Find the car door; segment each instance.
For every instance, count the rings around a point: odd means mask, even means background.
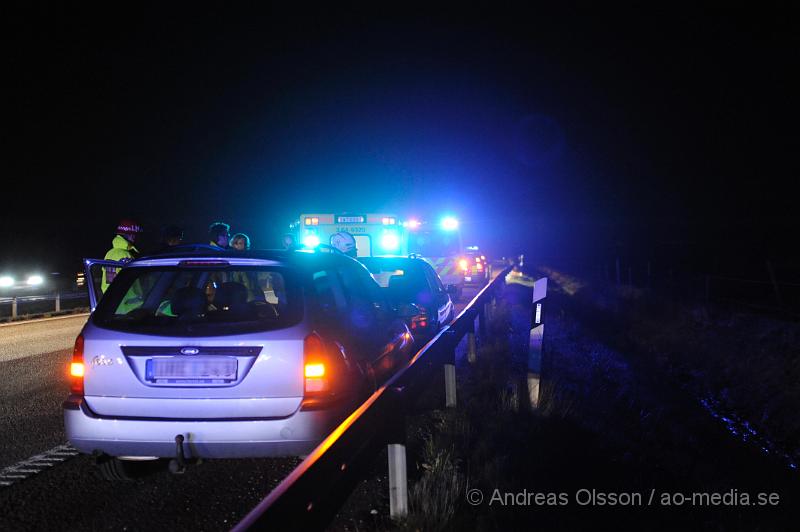
[[[102,259],[84,259],[84,268],[86,279],[86,283],[90,305],[90,312],[94,312],[103,294],[101,287],[101,281],[103,269],[105,269],[109,278],[113,281],[113,275],[115,275],[119,268],[123,267],[125,263]]]
[[[359,337],[369,355],[369,363],[380,383],[407,362],[411,343],[413,339],[404,321],[397,316],[393,311],[380,287],[362,264],[354,262],[343,266],[339,270],[348,297],[348,311],[351,317],[350,323],[354,331]]]

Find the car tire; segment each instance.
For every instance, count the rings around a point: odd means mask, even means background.
[[[123,460],[113,457],[105,457],[97,460],[97,466],[100,477],[106,481],[119,482],[131,481],[148,475],[163,468],[160,460],[154,461],[133,461]]]

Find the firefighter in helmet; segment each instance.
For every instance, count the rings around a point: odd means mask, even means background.
[[[137,235],[142,233],[143,231],[140,225],[134,221],[129,219],[123,219],[116,228],[116,235],[112,241],[112,247],[105,255],[105,260],[111,260],[121,262],[126,262],[132,260],[139,253],[134,245]],[[104,267],[102,274],[101,289],[104,293],[118,272],[120,268],[110,267]]]

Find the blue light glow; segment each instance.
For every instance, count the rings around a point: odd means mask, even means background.
[[[309,248],[313,248],[317,247],[320,243],[319,237],[315,234],[309,234],[304,237],[303,242],[304,245]]]
[[[399,239],[396,233],[392,232],[387,232],[382,235],[381,241],[381,245],[385,250],[389,251],[393,251],[398,249],[399,245]]]
[[[457,229],[459,225],[459,221],[455,217],[449,216],[442,219],[441,224],[442,229],[449,231],[452,231]]]

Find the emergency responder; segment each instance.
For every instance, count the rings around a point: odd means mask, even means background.
[[[230,225],[223,222],[214,222],[209,227],[209,245],[222,249],[228,249],[229,245],[230,231]]]
[[[293,251],[299,249],[295,239],[294,235],[290,233],[286,233],[282,235],[281,242],[283,249],[290,251]]]
[[[182,229],[175,225],[170,225],[162,228],[162,235],[160,247],[152,253],[154,254],[167,253],[183,243],[184,237],[184,233]]]
[[[134,221],[129,219],[123,219],[119,224],[116,230],[116,235],[112,241],[112,247],[106,254],[104,259],[122,262],[127,262],[133,259],[139,253],[134,244],[137,235],[143,232],[141,226]],[[103,268],[101,284],[101,290],[104,293],[120,269],[108,266]]]

